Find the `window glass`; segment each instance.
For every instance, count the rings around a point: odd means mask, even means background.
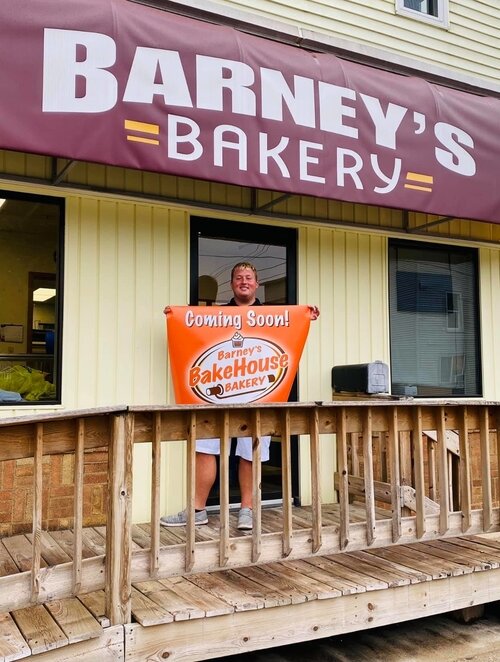
[[[34,197],[22,197],[5,192],[0,192],[0,314],[0,405],[54,403],[60,401],[60,389],[59,358],[61,341],[60,252],[62,232],[62,204],[51,199]]]
[[[448,27],[448,0],[396,0],[396,13],[401,14],[414,19],[428,22],[443,27]]]
[[[393,241],[390,245],[390,320],[392,393],[424,397],[471,396],[481,396],[479,341],[477,254],[475,250],[406,242]]]

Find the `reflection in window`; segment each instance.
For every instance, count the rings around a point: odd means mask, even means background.
[[[422,397],[481,396],[479,336],[477,254],[475,250],[399,241],[393,240],[390,245],[390,325],[392,394],[411,395]]]
[[[60,367],[61,325],[60,276],[59,260],[62,235],[62,205],[53,199],[20,196],[2,192],[0,196],[5,201],[0,207],[0,293],[0,405],[44,403],[51,404],[60,401]]]

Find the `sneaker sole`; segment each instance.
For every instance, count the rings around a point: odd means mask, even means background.
[[[253,527],[248,525],[239,525],[237,526],[238,530],[248,530],[246,531],[252,530]]]
[[[175,527],[179,527],[186,526],[188,522],[180,523],[170,523],[164,522],[160,520],[160,525],[168,528]],[[208,524],[208,519],[204,520],[195,522],[195,526],[205,525]]]

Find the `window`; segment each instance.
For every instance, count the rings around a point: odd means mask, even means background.
[[[0,191],[0,336],[0,406],[10,406],[17,404],[54,404],[60,401],[61,297],[61,253],[63,229],[63,203],[54,198],[30,197]]]
[[[392,389],[393,394],[427,397],[481,396],[478,297],[477,253],[474,249],[468,249],[394,240],[389,245],[389,295]]]
[[[449,24],[448,19],[448,0],[396,0],[396,13],[411,18],[423,21],[446,28]]]

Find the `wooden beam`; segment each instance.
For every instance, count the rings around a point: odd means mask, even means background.
[[[34,477],[33,508],[33,522],[32,526],[33,538],[32,558],[31,581],[31,602],[35,604],[38,600],[40,588],[41,539],[42,521],[43,470],[42,472],[43,460],[43,446],[44,436],[43,423],[37,423],[35,426],[35,440],[34,467],[33,471]]]
[[[426,529],[425,508],[424,502],[425,492],[424,461],[422,427],[422,415],[421,408],[417,406],[414,410],[414,427],[412,435],[414,458],[414,463],[416,510],[416,517],[417,537],[420,538],[424,535]]]
[[[481,408],[480,427],[481,461],[482,494],[484,527],[485,532],[489,531],[492,526],[492,511],[493,507],[492,502],[491,467],[489,431],[489,414],[488,407],[485,406]]]
[[[219,482],[220,504],[220,550],[219,561],[221,568],[227,564],[229,557],[229,458],[229,447],[231,441],[229,435],[229,411],[225,410],[221,413],[220,420],[220,459]]]
[[[282,461],[282,484],[283,518],[283,528],[282,551],[283,557],[288,557],[292,550],[292,537],[293,533],[292,528],[292,487],[291,446],[290,419],[290,413],[288,409],[283,409],[282,414],[281,445]]]
[[[465,534],[471,526],[471,477],[470,454],[469,438],[468,415],[468,408],[465,406],[461,408],[461,424],[459,430],[460,470],[460,508],[462,513],[463,523],[462,529]]]
[[[151,535],[150,560],[151,576],[156,577],[158,572],[159,562],[160,536],[160,484],[161,462],[161,415],[158,411],[152,414],[154,432],[152,446],[151,468],[152,470],[150,500],[151,498]]]
[[[322,525],[321,500],[321,491],[319,435],[318,425],[319,425],[317,409],[313,409],[310,413],[310,451],[311,473],[312,511],[312,550],[314,554],[321,549],[322,543],[321,529]]]
[[[190,571],[194,565],[195,549],[195,508],[196,486],[196,450],[197,428],[196,411],[187,412],[188,427],[187,436],[187,448],[186,452],[187,458],[187,480],[186,482],[187,496],[186,500],[187,504],[186,542],[185,549],[185,568],[186,572]]]
[[[262,534],[261,523],[261,504],[262,500],[261,487],[262,474],[261,455],[261,424],[260,409],[253,410],[253,422],[252,467],[253,490],[252,499],[253,520],[252,535],[252,562],[255,563],[259,560],[261,553]]]
[[[122,624],[130,621],[131,613],[131,509],[132,499],[133,415],[128,414],[114,416],[110,443],[108,472],[109,478],[109,505],[106,536],[106,614],[112,625]],[[148,573],[150,569],[150,556],[148,551]]]
[[[340,524],[340,548],[345,549],[349,543],[349,497],[348,474],[346,418],[346,410],[343,406],[337,413],[337,448],[339,483]]]
[[[399,448],[398,409],[394,406],[389,412],[389,419],[388,423],[389,429],[389,434],[388,445],[390,461],[390,474],[391,490],[393,542],[397,542],[401,536],[401,511],[402,505],[401,500],[400,477]]]
[[[75,454],[74,473],[74,521],[73,568],[73,590],[75,596],[80,592],[81,586],[82,540],[83,518],[83,501],[84,479],[84,460],[85,438],[85,418],[78,418],[76,422],[77,428],[77,438]]]
[[[438,459],[439,493],[440,515],[440,534],[446,534],[449,524],[449,507],[450,501],[448,487],[448,453],[446,441],[446,426],[445,411],[444,407],[439,407],[436,413],[436,424],[438,443]]]
[[[365,420],[363,434],[363,455],[364,477],[366,516],[366,521],[367,543],[369,546],[373,544],[375,537],[375,502],[374,495],[373,452],[372,423],[372,409],[367,406],[365,414]]]

